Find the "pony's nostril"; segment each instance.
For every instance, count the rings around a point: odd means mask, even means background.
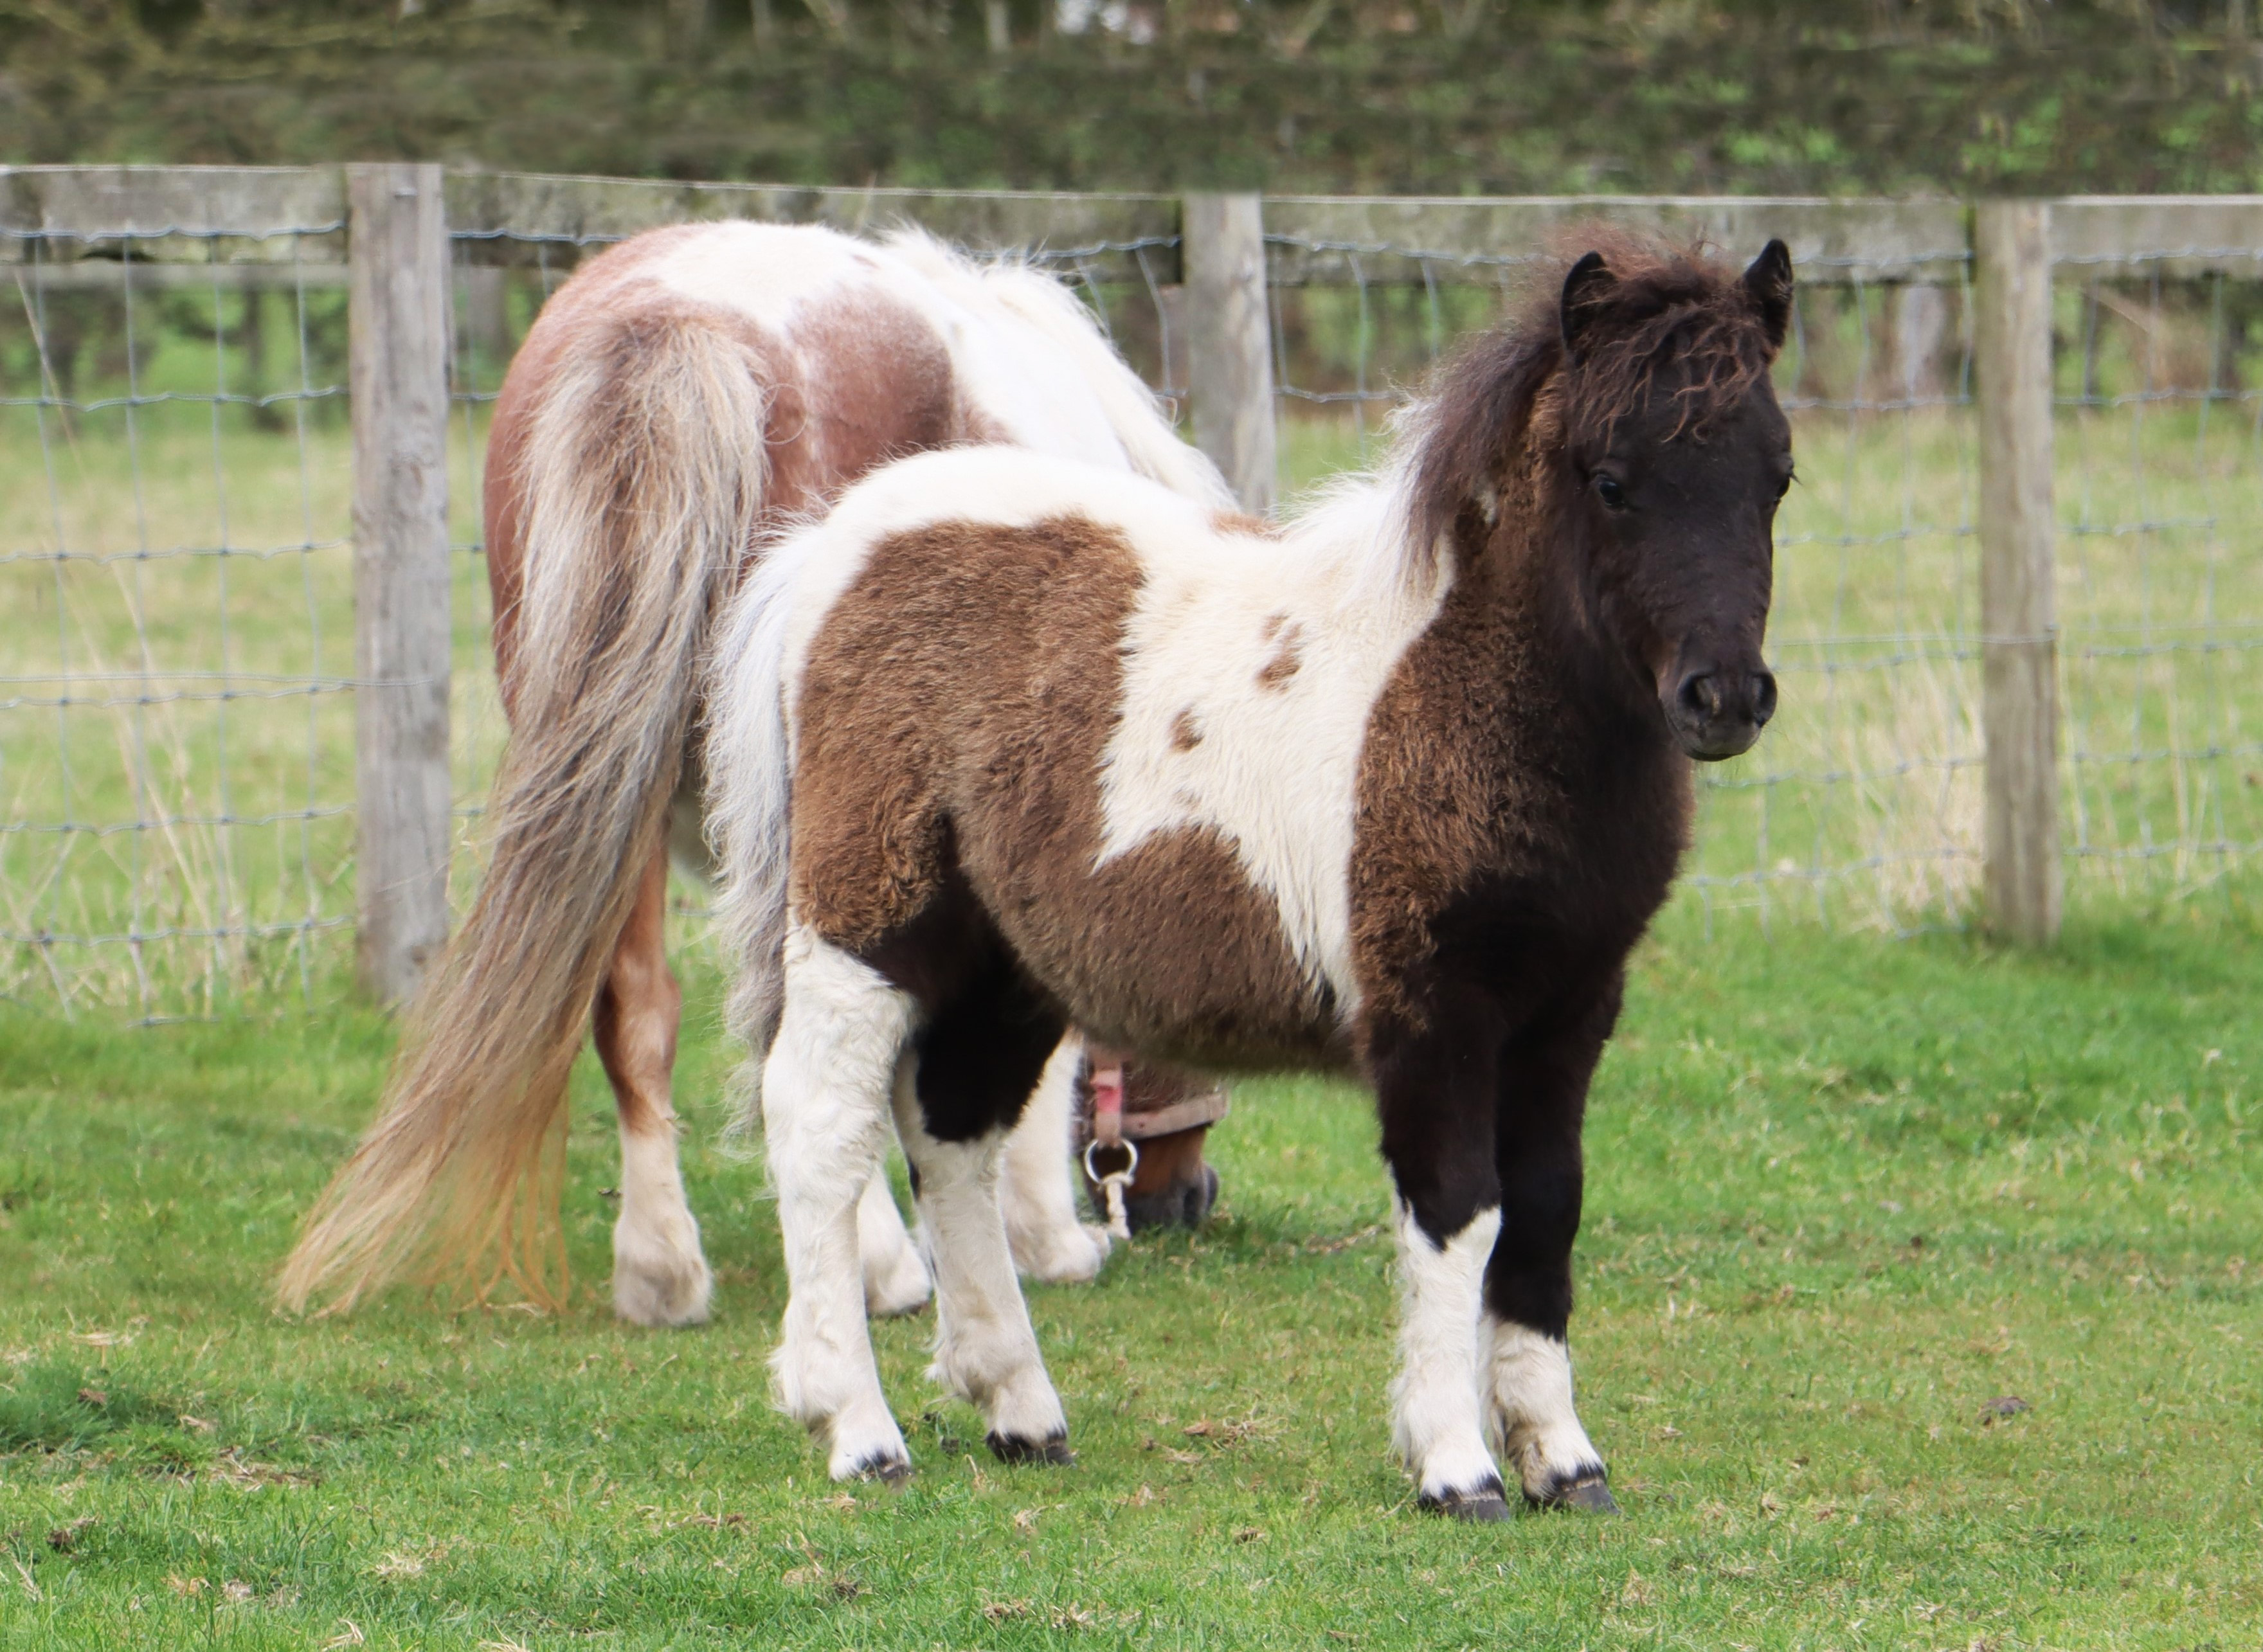
[[[1755,725],[1763,726],[1771,720],[1777,708],[1778,690],[1776,680],[1772,672],[1762,669],[1754,673],[1752,681],[1752,717]]]
[[[1678,690],[1677,697],[1683,711],[1693,718],[1702,723],[1710,722],[1718,717],[1721,707],[1720,691],[1715,675],[1710,673],[1695,673],[1684,678]]]

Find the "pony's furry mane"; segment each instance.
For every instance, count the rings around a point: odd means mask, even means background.
[[[1411,551],[1426,559],[1468,510],[1498,495],[1506,455],[1531,432],[1544,394],[1560,419],[1559,443],[1605,440],[1614,424],[1646,406],[1662,371],[1678,367],[1684,380],[1672,393],[1681,405],[1674,434],[1702,441],[1712,419],[1740,400],[1767,373],[1777,347],[1760,308],[1735,271],[1712,261],[1702,246],[1674,249],[1621,231],[1593,228],[1569,232],[1563,244],[1599,252],[1613,278],[1587,304],[1584,330],[1595,343],[1574,361],[1566,350],[1561,303],[1571,256],[1545,264],[1514,321],[1479,336],[1439,370],[1407,417],[1406,494]]]

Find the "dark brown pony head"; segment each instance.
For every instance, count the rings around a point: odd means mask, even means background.
[[[1773,518],[1792,475],[1789,429],[1768,374],[1785,336],[1793,286],[1788,249],[1772,241],[1739,278],[1694,256],[1614,239],[1573,261],[1547,307],[1479,343],[1445,374],[1429,407],[1413,482],[1418,544],[1446,537],[1464,557],[1505,536],[1560,562],[1579,626],[1601,646],[1620,685],[1654,701],[1674,742],[1694,759],[1718,761],[1748,750],[1775,709],[1776,687],[1761,656],[1772,588]]]

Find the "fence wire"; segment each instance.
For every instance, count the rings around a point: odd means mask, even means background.
[[[212,1014],[227,1002],[315,1001],[342,987],[352,915],[353,709],[346,297],[336,223],[304,223],[243,242],[190,232],[0,233],[0,995],[47,1005],[123,1006],[148,1019]],[[1782,514],[1771,652],[1783,682],[1782,711],[1754,754],[1706,770],[1688,892],[1707,912],[1900,931],[1963,921],[1979,883],[1982,801],[1977,494],[1968,266],[1929,252],[1902,271],[1807,266],[1777,383],[1794,423],[1801,479]],[[2263,841],[2263,278],[2177,278],[2168,248],[2154,268],[2061,266],[2057,288],[2060,649],[2066,841],[2072,898],[2188,898],[2230,890]],[[1269,236],[1283,477],[1292,488],[1370,458],[1387,415],[1460,336],[1500,317],[1536,263],[1517,250],[1480,256]],[[609,237],[454,236],[452,444],[458,898],[478,876],[477,819],[505,732],[489,655],[479,500],[488,420],[510,359],[550,292]],[[1169,398],[1183,397],[1186,327],[1175,240],[1158,238],[1032,254],[1073,283],[1143,377]]]
[[[127,1006],[148,1018],[204,1014],[242,994],[312,996],[328,941],[350,923],[352,689],[344,296],[330,242],[342,226],[308,223],[264,236],[261,264],[228,263],[221,237],[177,232],[99,236],[0,230],[0,995],[74,1007],[87,1002]]]
[[[1912,255],[1905,266],[1805,264],[1776,386],[1793,423],[1799,480],[1778,518],[1776,593],[1768,646],[1783,689],[1777,719],[1747,757],[1702,769],[1698,833],[1685,887],[1710,920],[1732,912],[1903,933],[1966,921],[1974,910],[1982,867],[1983,795],[1977,453],[1967,255],[1945,249]],[[2174,899],[2223,895],[2263,846],[2263,594],[2262,342],[2263,261],[2255,281],[2057,271],[2058,598],[2070,895]],[[1293,487],[1372,453],[1382,420],[1458,335],[1493,321],[1521,293],[1535,261],[1269,234],[1276,376],[1284,473]]]

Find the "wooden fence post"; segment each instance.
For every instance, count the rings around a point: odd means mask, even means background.
[[[2022,943],[2042,945],[2056,938],[2061,918],[2062,879],[2058,832],[2058,727],[2053,562],[2054,559],[2050,211],[2042,202],[2005,201],[1979,204],[1975,215],[1976,298],[1974,346],[1979,422],[1979,512],[1985,767],[1985,897],[1989,927]]]
[[[1216,463],[1244,509],[1261,515],[1271,509],[1276,489],[1276,458],[1270,333],[1261,196],[1199,193],[1185,197],[1182,215],[1182,258],[1189,315],[1189,384],[1197,445]]]
[[[452,792],[449,760],[450,581],[446,463],[448,258],[439,166],[386,163],[348,168],[351,415],[352,422],[356,658],[358,965],[363,988],[388,1006],[405,1001],[446,939]]]

